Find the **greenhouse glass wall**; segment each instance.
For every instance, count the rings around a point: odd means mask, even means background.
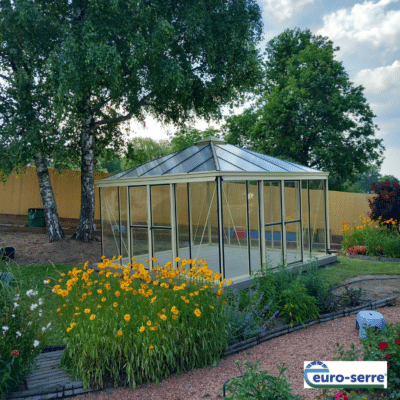
[[[172,266],[177,267],[176,259],[205,259],[209,268],[235,283],[247,282],[252,273],[258,271],[264,266],[275,268],[283,263],[290,265],[304,264],[312,258],[319,260],[319,264],[328,264],[337,260],[330,252],[327,173],[271,157],[231,145],[218,138],[210,137],[198,142],[193,146],[103,179],[99,181],[102,231],[102,254],[108,258],[121,255],[119,262],[122,266],[130,263],[133,257],[149,269],[171,262]]]

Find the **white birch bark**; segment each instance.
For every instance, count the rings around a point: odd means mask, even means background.
[[[49,241],[52,242],[62,240],[65,236],[64,232],[60,224],[56,202],[45,158],[43,157],[41,153],[36,153],[34,157],[42,200],[44,207],[45,221],[49,237]]]

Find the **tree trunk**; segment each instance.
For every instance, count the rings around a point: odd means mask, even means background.
[[[66,237],[60,224],[56,202],[45,158],[43,157],[41,153],[37,153],[34,157],[42,200],[44,206],[45,216],[45,221],[49,236],[49,242],[55,242],[61,240]]]
[[[72,237],[72,239],[79,240],[83,242],[91,242],[97,240],[93,233],[94,214],[95,206],[94,177],[95,162],[94,155],[94,151],[95,139],[93,127],[94,123],[93,116],[89,115],[83,122],[82,137],[82,150],[81,173],[81,207],[79,224],[76,232]]]

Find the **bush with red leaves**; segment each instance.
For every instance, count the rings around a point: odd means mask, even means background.
[[[397,227],[397,231],[400,235],[400,182],[395,179],[392,186],[388,178],[385,182],[379,182],[378,184],[372,183],[372,191],[377,195],[372,199],[368,199],[370,210],[369,217],[374,221],[378,221],[381,226],[385,226],[389,231]]]

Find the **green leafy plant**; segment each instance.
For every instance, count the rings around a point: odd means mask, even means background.
[[[360,358],[355,354],[364,352],[364,361],[377,361],[382,360],[388,362],[388,385],[387,392],[391,399],[400,399],[400,381],[399,377],[400,371],[400,322],[397,322],[395,326],[392,324],[388,324],[379,330],[374,327],[370,327],[366,328],[366,337],[360,339],[364,349],[355,351],[354,343],[351,343],[351,349],[346,354],[343,350],[343,344],[339,348],[339,343],[336,344],[338,348],[335,353],[340,352],[340,357],[334,358],[334,360],[351,361],[357,360]],[[367,389],[371,393],[375,393],[378,389]]]
[[[36,287],[25,291],[24,285],[16,286],[15,281],[11,286],[0,280],[0,308],[2,311],[0,317],[0,333],[1,337],[0,344],[0,396],[3,400],[7,393],[18,387],[32,369],[32,364],[34,359],[40,352],[39,344],[46,340],[47,333],[51,328],[51,321],[49,321],[43,316],[42,307],[44,301]]]
[[[318,302],[316,298],[308,295],[305,286],[300,281],[296,280],[290,284],[288,288],[282,291],[279,295],[279,299],[276,305],[277,308],[285,318],[286,322],[289,322],[291,327],[293,327],[294,323],[298,322],[305,326],[303,321],[309,319],[316,319],[319,315]]]
[[[93,385],[103,387],[108,378],[117,386],[122,376],[127,386],[134,387],[138,384],[156,381],[171,374],[206,366],[218,362],[222,351],[228,348],[227,340],[229,325],[223,298],[223,281],[217,286],[214,281],[221,278],[221,274],[212,274],[204,262],[182,260],[179,268],[175,269],[168,265],[155,268],[149,273],[142,264],[135,263],[122,267],[103,257],[103,263],[99,265],[100,271],[98,275],[86,263],[82,269],[74,268],[53,288],[59,300],[57,311],[65,336],[66,347],[60,364],[75,377],[83,380],[85,388]]]
[[[258,400],[301,400],[302,396],[293,395],[291,385],[286,379],[285,372],[289,367],[284,367],[285,363],[282,361],[282,367],[278,366],[277,367],[280,372],[278,377],[275,377],[268,374],[269,371],[259,371],[258,367],[261,360],[258,361],[253,365],[246,360],[242,362],[242,367],[246,365],[246,372],[240,377],[234,378],[229,381],[226,386],[226,390],[232,393],[225,397],[229,400],[247,400],[250,398],[254,398]],[[241,374],[242,372],[239,359],[235,363],[238,367]]]

